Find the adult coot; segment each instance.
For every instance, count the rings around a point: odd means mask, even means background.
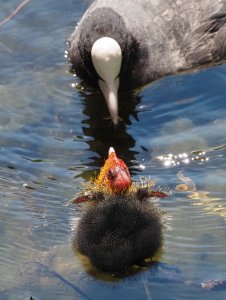
[[[95,0],[87,10],[69,40],[69,46],[68,57],[77,74],[88,82],[98,86],[105,97],[112,120],[114,124],[118,124],[118,89],[127,90],[136,88],[166,75],[194,68],[205,64],[222,61],[226,56],[226,0],[189,0],[129,0],[124,1],[118,0]]]

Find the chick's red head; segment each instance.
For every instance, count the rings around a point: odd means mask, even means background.
[[[118,193],[126,192],[131,185],[132,183],[128,168],[126,164],[120,159],[116,156],[115,150],[111,147],[109,150],[109,153],[108,158],[105,162],[104,166],[102,167],[99,175],[95,182],[96,184],[101,186],[109,192]]]

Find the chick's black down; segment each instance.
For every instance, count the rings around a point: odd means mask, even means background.
[[[122,271],[135,264],[139,264],[145,258],[153,256],[161,245],[162,235],[162,230],[161,213],[157,207],[148,200],[139,201],[136,197],[122,195],[124,196],[110,196],[109,198],[90,207],[88,209],[81,218],[75,239],[76,248],[83,254],[89,257],[92,264],[99,269],[106,272],[115,272]]]

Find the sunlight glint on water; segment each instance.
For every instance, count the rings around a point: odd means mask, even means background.
[[[68,1],[60,2],[42,0],[38,2],[31,1],[11,20],[1,27],[0,58],[1,75],[0,88],[1,95],[0,128],[0,229],[1,236],[0,253],[0,299],[75,299],[164,299],[223,299],[224,291],[205,292],[200,285],[204,280],[225,278],[226,242],[226,145],[226,95],[226,65],[211,68],[195,73],[169,77],[148,86],[136,96],[130,95],[121,100],[120,109],[124,111],[124,127],[112,132],[109,126],[109,121],[104,119],[107,114],[100,94],[88,88],[69,72],[69,66],[64,56],[67,49],[66,40],[90,1]],[[109,146],[114,147],[129,166],[134,179],[139,181],[139,176],[151,176],[159,178],[159,184],[171,188],[171,197],[159,201],[165,217],[164,241],[159,263],[152,268],[134,276],[110,283],[104,275],[97,275],[106,281],[90,277],[84,264],[72,250],[71,242],[81,211],[80,207],[63,205],[81,189],[81,183],[93,177],[106,158]],[[14,0],[1,5],[0,18],[5,18],[19,3]],[[184,189],[179,185],[184,184],[179,173],[194,182],[195,190]]]

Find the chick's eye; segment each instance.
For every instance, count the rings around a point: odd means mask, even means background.
[[[108,173],[107,175],[109,180],[112,180],[116,178],[117,176],[116,172],[114,170],[110,169],[109,168]]]

